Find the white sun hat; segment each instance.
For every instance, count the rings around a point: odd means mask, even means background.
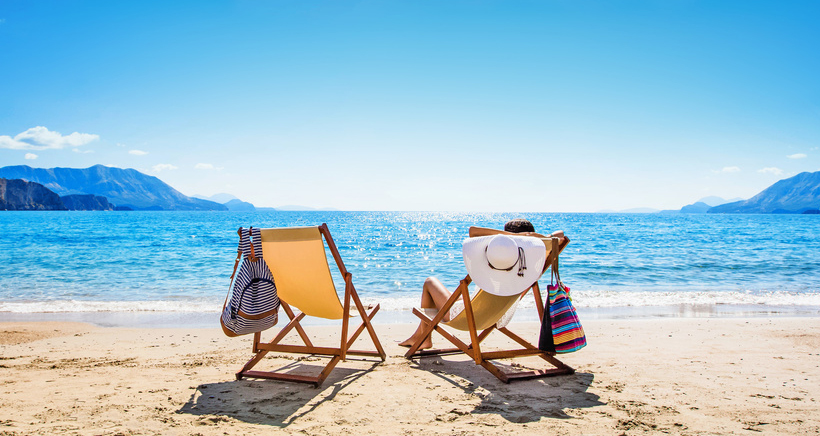
[[[498,296],[509,296],[519,294],[531,286],[542,274],[546,258],[546,247],[540,238],[528,236],[499,235],[468,238],[463,241],[463,255],[466,268],[474,283],[485,291]]]

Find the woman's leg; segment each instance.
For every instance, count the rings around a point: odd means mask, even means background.
[[[423,287],[421,301],[421,308],[434,308],[440,310],[451,296],[451,292],[437,279],[433,277],[428,277],[425,281]],[[401,346],[410,347],[420,338],[426,325],[425,321],[421,321],[417,329],[411,337],[399,344]],[[432,348],[432,340],[429,335],[419,349],[425,349]],[[449,321],[449,313],[444,316],[443,321]]]

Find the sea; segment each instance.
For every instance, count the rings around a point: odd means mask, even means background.
[[[250,226],[264,228],[327,224],[362,301],[381,304],[376,323],[415,322],[410,310],[419,303],[421,286],[427,276],[435,276],[454,289],[466,273],[460,249],[470,226],[501,228],[510,218],[528,218],[543,235],[562,229],[572,241],[562,255],[560,271],[581,319],[663,317],[768,316],[820,316],[820,221],[817,215],[508,213],[285,211],[247,212],[0,212],[0,321],[39,320],[83,321],[105,326],[168,326],[215,327],[228,290],[238,242],[237,228]],[[518,306],[514,321],[537,321],[534,299],[526,299]],[[341,276],[331,268],[339,293],[345,288]],[[550,283],[549,273],[541,279],[542,288]]]

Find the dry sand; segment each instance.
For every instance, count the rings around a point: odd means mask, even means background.
[[[226,435],[281,433],[311,434],[605,434],[819,434],[820,426],[820,318],[779,318],[767,319],[686,318],[676,319],[589,321],[585,324],[589,345],[581,351],[561,358],[577,369],[576,375],[504,384],[466,358],[453,356],[407,361],[396,341],[410,335],[412,325],[376,325],[388,355],[387,362],[350,360],[339,365],[322,387],[264,380],[235,380],[234,373],[250,357],[250,338],[226,338],[219,329],[146,329],[102,328],[76,323],[0,323],[0,435],[56,434],[111,435],[119,434]],[[266,367],[288,366],[295,370],[317,371],[322,359],[307,357],[295,362],[283,355],[267,359]],[[306,328],[320,343],[335,344],[338,330],[325,325]],[[536,342],[537,324],[512,324],[511,329]],[[492,346],[506,345],[503,335],[495,333],[485,342]],[[360,340],[357,349],[368,346]]]

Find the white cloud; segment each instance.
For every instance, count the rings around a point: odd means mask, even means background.
[[[778,176],[783,174],[783,170],[779,168],[775,167],[768,167],[758,170],[758,173],[768,174],[772,174]]]
[[[60,149],[70,147],[77,147],[82,146],[99,139],[99,135],[75,132],[65,136],[57,132],[48,130],[45,126],[37,126],[20,133],[13,138],[7,135],[0,135],[0,148],[28,150]]]
[[[20,142],[15,140],[9,136],[5,135],[0,135],[0,148],[13,149],[26,149],[26,144]]]
[[[787,156],[790,159],[802,159],[807,157],[807,155],[802,153],[797,153]]]
[[[38,158],[39,157],[37,154],[31,153],[26,153],[25,155],[25,159],[28,160],[33,160]]]
[[[174,170],[178,169],[178,167],[171,164],[159,164],[152,167],[152,169],[156,172],[160,172],[164,170]]]
[[[130,150],[128,153],[132,155],[141,156],[147,155],[148,153],[148,152],[140,150],[134,149],[135,150]]]
[[[741,169],[739,167],[735,166],[727,166],[729,167],[725,167],[719,172],[724,173],[736,173],[741,171]]]
[[[212,164],[206,163],[197,163],[195,166],[196,169],[204,170],[208,170],[221,169],[216,167]]]
[[[76,153],[83,154],[93,153],[93,150],[81,150],[76,148],[72,150],[72,151]]]

